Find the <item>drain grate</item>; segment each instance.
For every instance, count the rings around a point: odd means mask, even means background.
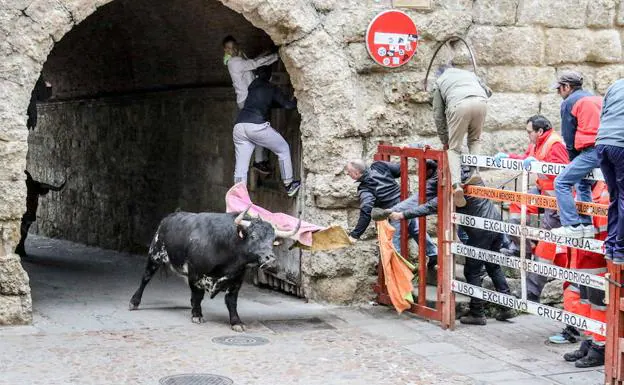
[[[244,335],[236,335],[232,336],[226,336],[216,337],[212,338],[212,342],[219,344],[225,345],[236,346],[258,346],[268,344],[269,340],[265,338],[256,336]]]
[[[332,330],[336,328],[319,318],[313,317],[315,318],[301,319],[278,320],[264,321],[262,322],[266,327],[277,333],[284,332],[298,332],[303,331],[326,330]]]
[[[160,379],[159,382],[162,385],[232,385],[233,381],[229,378],[217,375],[209,374],[183,374],[179,375],[168,376]]]

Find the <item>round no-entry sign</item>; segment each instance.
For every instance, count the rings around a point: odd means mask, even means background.
[[[417,27],[411,18],[405,12],[394,10],[388,10],[380,13],[372,20],[368,27],[366,35],[366,44],[368,52],[375,62],[382,66],[391,68],[398,67],[407,63],[416,52],[418,41]]]

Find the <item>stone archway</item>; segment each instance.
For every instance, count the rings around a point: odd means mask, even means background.
[[[32,90],[44,64],[55,43],[76,25],[109,1],[87,0],[68,1],[42,0],[29,3],[16,2],[6,10],[7,19],[2,21],[0,33],[6,37],[0,45],[0,93],[6,102],[0,108],[0,156],[4,160],[0,171],[0,191],[3,197],[0,203],[0,240],[3,252],[0,257],[0,324],[16,324],[32,322],[32,309],[28,278],[13,251],[19,236],[19,220],[24,208],[23,173],[27,149],[26,111]],[[267,32],[276,44],[281,46],[280,53],[292,80],[302,117],[301,125],[306,201],[314,189],[323,185],[323,175],[334,175],[340,170],[344,156],[361,156],[362,148],[354,148],[340,138],[357,132],[354,75],[340,46],[324,29],[316,9],[306,0],[256,2],[252,0],[222,1],[224,5],[240,13],[255,26]],[[312,220],[323,220],[324,213],[306,202],[303,216]],[[328,139],[334,139],[333,145],[328,146]]]

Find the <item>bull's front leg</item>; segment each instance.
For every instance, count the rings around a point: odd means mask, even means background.
[[[227,308],[229,312],[230,322],[232,330],[237,332],[241,332],[245,331],[244,325],[240,319],[237,310],[237,304],[238,294],[243,282],[244,273],[233,279],[230,287],[226,290],[225,297],[225,303]]]
[[[191,292],[192,319],[193,323],[203,323],[203,318],[201,306],[201,303],[204,297],[205,292],[203,288],[199,288],[196,286],[197,282],[193,280],[189,279],[189,285]]]

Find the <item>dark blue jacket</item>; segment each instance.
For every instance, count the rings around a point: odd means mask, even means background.
[[[422,216],[435,215],[438,211],[438,173],[434,172],[426,181],[426,203],[422,204],[418,204],[418,193],[412,196],[402,203],[404,207],[406,203],[411,202],[412,204],[409,208],[401,210],[392,210],[402,212],[406,219],[418,218]],[[498,252],[502,248],[509,244],[507,236],[503,234],[471,227],[459,226],[468,236],[467,245]],[[457,212],[462,214],[481,217],[496,220],[501,220],[501,213],[492,201],[488,199],[466,196],[466,206],[457,209]],[[467,180],[470,174],[468,167],[462,167],[462,181]]]
[[[266,80],[257,77],[250,85],[248,89],[248,94],[243,109],[239,112],[236,123],[247,123],[262,124],[269,121],[269,114],[272,107],[279,106],[289,109],[296,109],[296,102],[288,100],[278,87]]]
[[[385,209],[393,206],[400,202],[400,187],[396,180],[400,175],[400,165],[396,163],[381,161],[375,161],[367,168],[359,179],[358,194],[360,201],[360,212],[359,219],[355,228],[351,231],[350,236],[357,239],[362,235],[370,223],[372,207],[377,207]]]

